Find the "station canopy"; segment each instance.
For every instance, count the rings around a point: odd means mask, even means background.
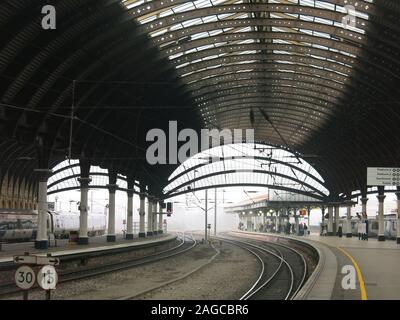
[[[309,163],[290,152],[280,148],[265,145],[249,143],[242,144],[232,144],[213,148],[199,153],[186,161],[176,169],[170,177],[164,192],[167,196],[171,197],[186,193],[212,188],[222,188],[238,186],[267,187],[271,198],[277,201],[319,201],[329,196],[329,192],[322,177]]]
[[[167,133],[169,121],[177,121],[179,129],[255,129],[255,142],[289,151],[310,164],[323,178],[323,185],[334,199],[356,190],[366,190],[366,167],[397,167],[400,160],[400,121],[398,84],[400,80],[400,0],[247,0],[243,1],[205,0],[190,1],[184,0],[65,0],[55,2],[57,17],[57,30],[43,30],[41,23],[43,1],[29,0],[1,0],[0,5],[0,115],[1,179],[26,184],[30,193],[35,195],[38,176],[33,170],[37,168],[52,168],[66,159],[87,158],[90,163],[142,182],[159,195],[178,165],[150,165],[145,158],[149,144],[145,135],[156,127]]]

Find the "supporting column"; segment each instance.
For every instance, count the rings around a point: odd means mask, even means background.
[[[126,240],[131,240],[134,238],[133,231],[133,200],[134,190],[132,189],[128,189],[127,192],[127,223]]]
[[[88,224],[88,193],[89,185],[91,181],[91,177],[82,177],[77,179],[80,183],[80,189],[81,195],[79,208],[80,212],[80,225],[78,243],[80,245],[87,245],[89,242],[87,226]]]
[[[295,235],[299,235],[299,216],[297,214],[297,210],[298,209],[294,208],[294,212],[295,224]]]
[[[163,234],[163,208],[162,210],[163,206],[163,201],[160,201],[159,204],[159,209],[158,226],[158,232],[159,234]]]
[[[280,209],[276,210],[276,220],[275,229],[276,233],[279,233],[280,229],[280,221],[279,214],[279,210]]]
[[[338,233],[339,222],[339,218],[340,204],[335,204],[334,207],[334,218],[333,229],[334,235],[337,235]]]
[[[107,187],[109,191],[109,208],[108,223],[108,227],[107,242],[115,242],[116,240],[115,227],[115,195],[118,185],[114,184],[108,184]]]
[[[396,241],[397,239],[397,244],[400,244],[400,191],[398,186],[397,189],[398,191],[395,193],[397,197],[397,228],[396,226],[397,232],[397,236]]]
[[[217,190],[215,187],[214,201],[215,199],[214,208],[214,236],[218,235],[217,234]],[[263,223],[265,226],[265,215],[264,218],[264,223]]]
[[[378,241],[385,241],[384,226],[384,200],[386,197],[384,194],[384,187],[378,187],[378,194],[377,198],[379,202],[378,211],[378,220],[379,226],[378,237]]]
[[[147,225],[147,236],[153,236],[153,217],[152,208],[153,210],[152,201],[152,197],[150,196],[148,196],[148,207],[147,220],[148,218]]]
[[[48,216],[47,212],[48,208],[47,199],[47,181],[49,176],[51,175],[52,171],[48,169],[36,169],[34,172],[39,173],[38,200],[38,224],[36,237],[35,244],[36,249],[48,249],[47,222]]]
[[[146,195],[144,192],[140,192],[139,196],[140,200],[139,217],[139,238],[143,238],[146,237],[145,226],[145,199]]]
[[[328,207],[328,227],[327,234],[328,236],[332,236],[333,234],[333,206],[330,204]]]
[[[347,211],[346,228],[346,236],[347,238],[351,238],[352,236],[351,224],[351,220],[352,214],[351,216],[352,201],[350,200],[346,200],[345,203],[347,207]]]
[[[158,234],[157,219],[158,210],[157,209],[158,199],[154,199],[152,205],[153,211],[152,209],[153,215],[153,234],[156,235]]]
[[[367,216],[367,203],[369,199],[365,197],[364,197],[360,199],[362,204],[362,213],[365,213]]]

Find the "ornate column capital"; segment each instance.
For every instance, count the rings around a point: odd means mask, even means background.
[[[134,194],[134,189],[127,189],[127,196],[130,198],[132,198]]]
[[[118,187],[118,185],[116,184],[107,184],[106,186],[108,189],[110,193],[115,193]]]
[[[81,177],[77,179],[79,181],[81,189],[82,188],[88,188],[90,183],[93,180],[89,177]]]
[[[144,192],[140,192],[139,195],[140,200],[145,200],[146,197],[146,193]]]
[[[362,204],[364,205],[367,204],[367,203],[369,199],[365,197],[364,197],[360,199]]]
[[[377,198],[379,202],[379,203],[383,203],[385,198],[386,198],[386,195],[378,195]]]
[[[34,173],[36,173],[39,177],[39,181],[42,182],[47,182],[48,178],[52,175],[52,170],[50,169],[37,168],[39,169],[34,169]]]

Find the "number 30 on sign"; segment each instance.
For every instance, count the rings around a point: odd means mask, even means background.
[[[15,282],[18,287],[23,290],[28,290],[34,286],[36,280],[36,276],[34,271],[31,267],[27,266],[22,266],[17,269],[17,270],[15,274]]]

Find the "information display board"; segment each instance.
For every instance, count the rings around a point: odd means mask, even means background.
[[[370,186],[400,186],[400,168],[369,167],[368,169],[367,167],[367,185]]]

